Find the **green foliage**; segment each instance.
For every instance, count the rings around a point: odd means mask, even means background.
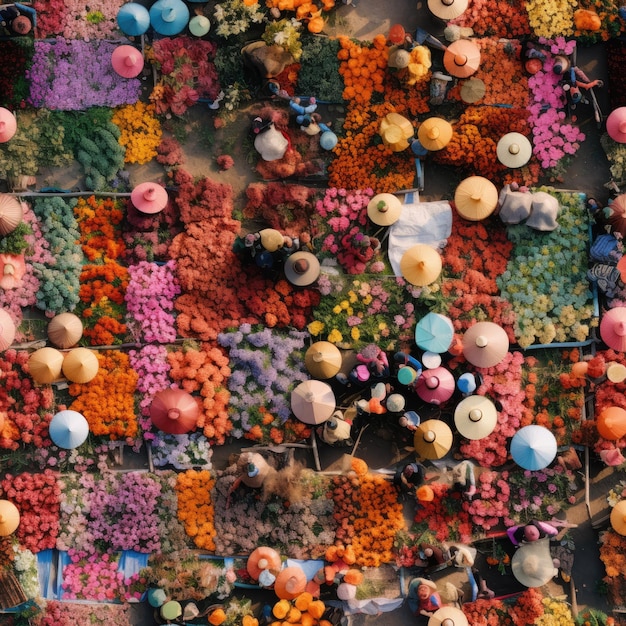
[[[242,57],[239,45],[229,45],[221,44],[217,50],[214,62],[218,75],[220,85],[224,86],[238,83],[249,88]]]
[[[306,34],[302,34],[303,50],[301,60],[301,67],[298,78],[297,89],[298,93],[313,96],[320,100],[338,103],[342,103],[343,82],[339,73],[339,63],[337,56],[340,46],[339,41],[335,39],[316,37]]]
[[[26,251],[29,247],[25,237],[32,234],[32,228],[26,223],[21,221],[13,231],[5,236],[0,238],[0,253],[5,254],[20,254]]]
[[[94,128],[111,125],[112,123],[113,110],[109,108],[97,107],[93,107],[85,111],[62,111],[54,112],[53,115],[57,122],[58,127],[65,128],[65,135],[64,140],[67,150],[76,155],[81,137],[92,134]]]
[[[79,138],[76,148],[76,158],[85,172],[85,182],[88,189],[101,191],[112,188],[112,182],[120,170],[124,169],[124,149],[117,141],[120,131],[110,120],[101,125],[93,127]]]

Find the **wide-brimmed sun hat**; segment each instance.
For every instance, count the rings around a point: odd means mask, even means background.
[[[306,251],[298,251],[289,256],[285,262],[284,267],[285,276],[290,283],[297,286],[308,286],[315,282],[319,276],[321,268],[319,261],[315,255]]]
[[[519,547],[514,554],[511,561],[511,566],[512,572],[516,579],[524,586],[533,588],[542,586],[546,584],[552,579],[556,572],[550,551],[549,539],[540,539],[530,543],[524,544]]]

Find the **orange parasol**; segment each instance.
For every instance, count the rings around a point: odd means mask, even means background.
[[[626,535],[626,500],[621,500],[613,506],[610,516],[610,522],[613,529],[617,533],[621,535]]]
[[[280,554],[273,548],[265,546],[259,546],[248,557],[246,565],[247,570],[252,579],[258,580],[262,572],[266,570],[270,570],[279,571],[282,565]]]
[[[479,69],[481,59],[480,48],[474,43],[466,39],[459,39],[450,44],[445,51],[443,57],[444,66],[450,75],[459,78],[467,78],[475,73]]]
[[[19,526],[20,518],[20,513],[16,506],[8,500],[0,500],[0,537],[10,536]]]
[[[274,586],[274,590],[279,599],[284,599],[291,600],[295,598],[300,594],[305,591],[307,580],[305,573],[300,566],[293,565],[285,568],[278,573]]]
[[[626,410],[617,406],[611,406],[602,410],[597,417],[597,428],[599,435],[605,439],[615,441],[622,438],[626,433]]]
[[[437,151],[443,149],[450,141],[452,137],[453,131],[452,125],[445,119],[437,117],[431,117],[424,120],[418,129],[418,139],[424,149],[431,151]]]
[[[493,183],[487,179],[481,176],[469,176],[459,183],[455,192],[454,201],[457,212],[463,218],[469,221],[479,221],[487,217],[492,214],[496,207],[498,202],[498,193],[497,189]]]
[[[67,349],[76,345],[81,338],[83,333],[83,324],[79,317],[72,313],[66,312],[59,314],[52,318],[47,327],[47,332],[49,340],[57,347],[63,349]]]
[[[390,29],[387,38],[389,42],[395,45],[398,45],[404,42],[405,37],[406,33],[404,27],[400,24],[394,24]]]
[[[607,346],[619,352],[626,350],[626,307],[620,306],[609,310],[602,316],[599,329],[601,338]]]
[[[64,355],[59,351],[54,348],[48,347],[44,347],[34,352],[29,356],[28,363],[30,374],[34,381],[40,384],[49,384],[56,380],[61,376],[62,368],[64,361]]]
[[[3,351],[9,348],[15,339],[16,330],[14,321],[8,312],[4,309],[0,309],[0,351]]]
[[[453,435],[449,426],[444,422],[438,419],[429,419],[419,424],[414,435],[414,446],[416,454],[423,459],[434,460],[442,458],[450,451],[453,440]]]
[[[460,16],[468,7],[469,0],[428,0],[428,7],[432,14],[444,21],[448,21]]]
[[[0,194],[0,236],[5,236],[13,231],[22,220],[23,218],[23,209],[19,200],[10,194]]]
[[[169,388],[155,393],[150,408],[150,416],[153,423],[158,429],[166,433],[178,435],[187,433],[195,429],[200,412],[198,402],[191,394],[181,389]]]
[[[4,143],[10,140],[15,135],[17,128],[17,124],[15,116],[11,111],[3,107],[0,107],[0,143]]]
[[[417,286],[425,286],[430,284],[437,280],[442,270],[442,260],[438,251],[432,247],[426,244],[416,244],[404,252],[400,261],[400,270],[403,277],[410,283]]]
[[[312,344],[305,353],[305,364],[311,376],[321,379],[326,379],[331,378],[339,372],[342,364],[342,356],[339,348],[330,342],[324,341],[319,341]]]
[[[99,368],[99,363],[98,358],[95,352],[86,348],[79,347],[71,350],[65,357],[62,368],[62,371],[65,377],[72,382],[79,383],[86,383],[90,381],[97,375]]]
[[[467,361],[476,366],[482,368],[491,367],[500,363],[507,353],[509,348],[509,340],[505,330],[497,324],[490,322],[477,322],[466,331],[463,336],[463,353]]]

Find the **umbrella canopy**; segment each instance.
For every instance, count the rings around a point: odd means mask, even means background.
[[[504,165],[509,168],[519,168],[524,166],[530,159],[532,155],[532,146],[530,140],[525,136],[520,133],[515,132],[511,132],[502,136],[498,142],[496,150],[498,160]]]
[[[418,139],[423,148],[430,151],[437,151],[443,149],[450,141],[452,137],[453,131],[452,125],[445,119],[438,117],[430,117],[423,121],[418,130]]]
[[[533,471],[543,469],[549,465],[555,458],[557,451],[557,445],[556,440],[552,432],[543,426],[535,425],[530,425],[522,428],[514,435],[511,441],[510,451],[514,461],[522,468]]]
[[[65,357],[63,363],[62,372],[67,379],[73,382],[82,384],[90,381],[97,375],[99,368],[99,362],[95,352],[86,348],[79,347],[71,350]]]
[[[414,435],[414,445],[416,454],[423,459],[434,460],[442,458],[450,451],[453,440],[453,435],[451,430],[445,422],[437,419],[431,419],[420,423],[417,428]]]
[[[291,600],[295,598],[300,594],[305,591],[307,580],[306,575],[302,568],[296,565],[283,568],[277,575],[274,585],[274,591],[279,599],[284,599]]]
[[[467,8],[469,0],[428,0],[428,8],[434,16],[440,18],[441,20],[448,21],[460,16]]]
[[[606,120],[606,129],[609,136],[615,141],[619,143],[626,143],[626,107],[618,107],[609,114]]]
[[[121,45],[116,47],[112,54],[111,60],[113,68],[117,74],[125,78],[133,78],[139,75],[143,69],[144,65],[144,58],[140,51],[133,46],[129,45]]]
[[[306,251],[297,251],[289,256],[284,263],[284,270],[285,276],[292,285],[304,287],[313,284],[319,276],[321,270],[319,261],[315,255]]]
[[[3,107],[0,107],[0,144],[8,141],[15,135],[17,128],[17,122],[14,114],[9,110]]]
[[[610,363],[607,367],[606,371],[607,379],[611,382],[616,383],[620,383],[626,380],[626,368],[623,364],[617,363]]]
[[[374,196],[369,202],[367,208],[368,217],[374,224],[382,226],[389,226],[394,223],[399,219],[402,208],[401,202],[395,195],[388,193],[381,193]]]
[[[332,414],[336,407],[336,400],[332,388],[326,382],[315,380],[308,380],[297,385],[291,393],[291,409],[295,416],[301,421],[307,424],[316,425],[325,422]]]
[[[621,535],[626,535],[626,500],[620,500],[612,508],[610,516],[610,522],[613,529],[616,532]]]
[[[19,200],[10,194],[0,194],[0,236],[5,236],[14,231],[23,218],[23,209]]]
[[[150,416],[153,423],[158,429],[166,433],[178,435],[187,433],[195,429],[200,412],[198,401],[190,394],[182,389],[168,388],[155,394],[150,407]]]
[[[10,347],[15,338],[16,331],[15,324],[12,318],[6,310],[0,308],[0,351],[3,351]]]
[[[312,344],[307,350],[305,354],[305,365],[311,376],[321,379],[326,379],[331,378],[339,372],[342,364],[342,354],[337,346],[327,341],[319,341]]]
[[[8,500],[0,500],[0,537],[10,536],[19,526],[20,518],[20,513],[16,506]]]
[[[460,94],[463,101],[469,104],[472,104],[477,102],[483,98],[486,92],[486,87],[483,80],[475,78],[471,78],[471,79],[464,81],[461,87]]]
[[[139,3],[130,2],[121,6],[117,14],[117,22],[119,27],[122,32],[129,36],[139,36],[146,33],[150,25],[150,15],[148,9]]]
[[[456,209],[460,216],[469,221],[479,221],[487,217],[492,214],[496,207],[498,202],[498,192],[496,186],[486,178],[481,176],[470,176],[461,181],[457,187],[455,192],[454,201]]]
[[[131,192],[131,202],[139,211],[148,214],[154,214],[163,210],[166,206],[168,202],[168,195],[166,189],[157,183],[149,182],[138,184]]]
[[[445,606],[435,611],[429,619],[427,626],[468,626],[468,620],[463,611],[460,609],[453,606]]]
[[[606,312],[602,317],[600,323],[600,335],[605,344],[609,347],[617,351],[626,351],[626,307],[614,307]]]
[[[477,322],[466,331],[463,336],[463,353],[467,361],[476,367],[485,368],[494,366],[501,362],[507,353],[509,348],[509,340],[505,330],[497,324],[490,322]]]
[[[523,585],[527,587],[540,587],[548,583],[554,576],[557,572],[554,566],[550,550],[549,539],[540,539],[533,542],[522,544],[515,552],[511,561],[511,566],[512,572],[516,579]]]
[[[89,432],[89,426],[87,420],[81,413],[71,410],[63,410],[54,415],[49,425],[49,435],[55,445],[61,448],[68,449],[73,449],[78,447],[87,440]]]
[[[410,283],[417,286],[425,286],[434,282],[438,277],[442,269],[442,260],[438,251],[432,247],[426,244],[416,244],[404,252],[400,261],[400,268],[402,276]]]
[[[626,194],[620,194],[609,202],[607,209],[609,210],[609,215],[607,219],[608,224],[611,226],[612,230],[621,233],[622,237],[626,236]]]
[[[415,389],[418,396],[427,403],[438,405],[447,401],[453,395],[455,388],[455,381],[451,372],[443,367],[438,367],[433,369],[425,370],[418,379],[415,385]]]
[[[246,567],[248,572],[252,579],[257,580],[263,571],[268,570],[273,570],[277,573],[281,568],[282,564],[280,554],[273,548],[265,546],[261,546],[254,549],[247,559]]]
[[[611,406],[604,409],[597,415],[597,429],[601,437],[605,439],[615,441],[622,438],[626,433],[626,410],[617,406]]]
[[[479,67],[481,58],[480,49],[475,43],[466,39],[458,39],[450,44],[445,51],[443,57],[444,66],[450,75],[459,78],[467,78],[476,72]]]
[[[209,32],[211,24],[210,20],[206,16],[202,15],[195,15],[189,22],[189,30],[191,34],[197,37],[201,37],[205,35]]]
[[[472,395],[460,401],[455,409],[454,417],[455,425],[459,433],[467,439],[474,440],[482,439],[492,433],[497,423],[497,410],[495,404],[489,399],[483,396],[476,395]]]
[[[451,344],[454,336],[454,328],[451,319],[441,314],[429,312],[417,322],[415,330],[415,340],[416,344],[420,349],[436,353],[443,353],[447,351]]]
[[[60,378],[64,361],[64,355],[59,350],[49,347],[45,347],[35,351],[29,356],[28,363],[30,374],[34,381],[40,384],[48,384]]]
[[[83,326],[82,322],[78,316],[72,313],[66,312],[59,314],[52,318],[47,327],[47,334],[50,341],[58,348],[65,349],[75,346],[81,338],[83,333]]]
[[[153,28],[157,33],[168,36],[176,35],[182,31],[188,24],[190,14],[187,5],[181,0],[158,0],[149,8],[150,21]]]
[[[409,146],[408,140],[414,135],[414,128],[410,120],[403,116],[394,112],[389,112],[381,121],[379,131],[384,144],[396,153],[404,150]]]

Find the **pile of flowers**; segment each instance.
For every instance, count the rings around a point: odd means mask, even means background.
[[[208,469],[198,470],[191,469],[177,474],[176,491],[178,500],[177,515],[179,520],[183,523],[186,532],[197,548],[215,552],[215,538],[216,532],[213,519],[215,514],[211,492],[215,484],[215,480]]]
[[[574,11],[578,6],[577,0],[551,0],[548,8],[545,3],[539,0],[527,0],[525,6],[528,16],[529,24],[533,34],[537,37],[541,37],[550,38],[559,36],[568,37],[574,35],[574,24],[573,17]]]
[[[607,584],[610,601],[613,606],[626,606],[626,578],[623,573],[626,567],[626,538],[610,529],[601,534],[600,539],[600,558],[604,565],[606,575],[602,580]]]
[[[113,115],[112,121],[120,130],[119,143],[126,149],[124,161],[128,163],[146,164],[157,157],[157,148],[161,141],[162,133],[160,121],[155,115],[155,106],[147,103],[140,102],[117,108]]]
[[[45,603],[45,613],[35,617],[30,621],[37,626],[72,626],[79,623],[83,624],[87,623],[106,626],[131,626],[130,604],[83,604],[50,600]]]
[[[468,9],[460,16],[450,22],[458,26],[472,28],[475,34],[481,37],[499,39],[503,38],[518,39],[531,34],[528,18],[528,14],[523,3],[511,2],[502,3],[491,0],[475,0]],[[505,71],[501,76],[506,76]]]

